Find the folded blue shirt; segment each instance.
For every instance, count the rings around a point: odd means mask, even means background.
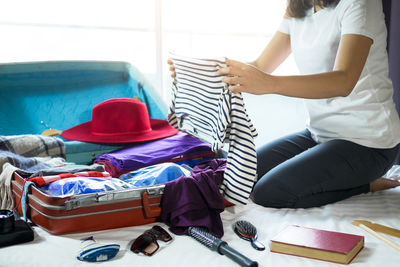
[[[55,181],[47,185],[40,188],[43,191],[48,194],[56,196],[64,196],[84,194],[92,193],[109,191],[114,190],[121,190],[134,187],[129,184],[116,178],[108,178],[108,179],[92,177],[72,177]]]

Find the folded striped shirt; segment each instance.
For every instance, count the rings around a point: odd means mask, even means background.
[[[256,169],[257,163],[254,139],[257,133],[246,111],[242,95],[238,93],[233,93],[227,89],[226,83],[222,82],[222,75],[218,74],[218,68],[226,66],[224,58],[210,59],[204,59],[192,58],[171,54],[170,57],[175,67],[176,75],[172,88],[173,94],[168,118],[171,125],[210,143],[214,152],[220,150],[225,142],[229,144],[226,169],[224,175],[224,181],[220,188],[226,199],[233,203],[240,204],[246,204],[256,178]]]

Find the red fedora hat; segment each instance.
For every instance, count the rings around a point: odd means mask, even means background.
[[[96,105],[92,111],[92,120],[78,125],[63,131],[62,135],[65,139],[89,142],[106,143],[122,143],[148,141],[162,138],[174,135],[179,131],[168,124],[169,121],[149,118],[147,108],[145,104],[137,100],[128,98],[115,98],[103,102]]]

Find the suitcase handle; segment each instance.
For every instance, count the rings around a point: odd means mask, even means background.
[[[148,196],[148,191],[147,193],[146,191],[142,193],[142,204],[144,211],[145,215],[147,218],[160,217],[161,215],[161,207],[157,206],[151,207],[150,204]]]

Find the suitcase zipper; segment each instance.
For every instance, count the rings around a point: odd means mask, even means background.
[[[32,194],[28,194],[28,198],[44,208],[51,210],[65,210],[67,211],[83,207],[113,203],[123,202],[129,200],[134,200],[141,199],[143,192],[147,192],[149,196],[158,196],[163,194],[164,189],[165,185],[158,185],[145,188],[137,188],[124,190],[103,192],[99,193],[94,193],[86,195],[82,195],[72,196],[70,200],[66,200],[63,205],[50,205],[43,202]],[[13,183],[19,190],[23,190],[21,186],[13,181]],[[39,193],[43,193],[36,188],[35,188]]]
[[[103,192],[80,197],[73,197],[69,200],[65,201],[65,210],[69,210],[76,209],[82,207],[91,206],[97,203],[101,204],[105,204],[107,202],[114,203],[129,200],[134,200],[141,199],[141,196],[144,191],[148,192],[149,195],[154,196],[161,195],[164,189],[164,185],[157,185],[159,186],[150,187],[143,189],[144,188],[127,189],[129,190],[113,191]]]
[[[76,215],[58,216],[51,216],[43,213],[34,207],[30,205],[29,204],[30,207],[41,215],[49,219],[55,220],[64,219],[68,219],[80,217],[97,215],[110,213],[114,213],[118,212],[131,210],[140,209],[142,208],[142,206],[138,206],[127,208],[111,210],[104,211],[98,212],[88,213]]]
[[[144,207],[142,206],[137,206],[126,208],[119,209],[115,209],[104,211],[88,213],[75,215],[58,216],[54,216],[48,215],[40,211],[36,208],[33,205],[29,204],[29,207],[34,210],[42,216],[49,219],[55,220],[68,219],[87,216],[97,215],[111,213],[125,211],[138,209],[142,209]],[[29,199],[45,209],[52,210],[66,210],[64,206],[57,206],[45,204],[36,197],[30,194],[29,195]],[[154,204],[150,204],[150,206],[159,206],[159,202]],[[18,194],[17,194],[14,192],[17,197],[19,198],[22,197]]]

